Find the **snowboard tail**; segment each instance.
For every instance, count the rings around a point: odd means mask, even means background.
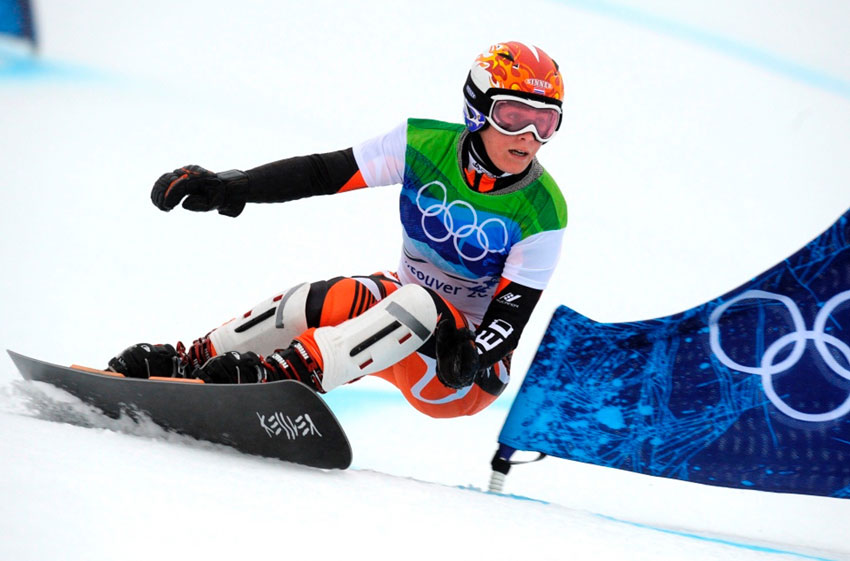
[[[199,380],[168,378],[134,379],[117,374],[79,366],[64,367],[7,351],[24,379],[48,383],[62,389],[115,418],[124,413],[140,412],[165,429],[206,441],[230,446],[242,452],[325,469],[344,469],[350,466],[352,458],[351,448],[343,429],[327,405],[318,394],[303,384],[290,380],[245,385],[205,384]]]

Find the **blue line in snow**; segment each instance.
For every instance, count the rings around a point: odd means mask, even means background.
[[[399,390],[390,387],[386,390],[372,389],[354,389],[340,388],[323,395],[323,399],[337,416],[341,417],[384,406],[400,406],[413,408],[407,402]],[[494,403],[489,406],[488,410],[498,410],[507,411],[512,403],[515,396],[512,394],[500,396]]]
[[[464,490],[508,499],[531,502],[545,505],[549,505],[550,503],[544,500],[513,494],[509,494],[480,489],[473,486],[458,485],[456,488]]]
[[[72,81],[98,79],[106,78],[104,74],[95,70],[86,67],[52,61],[42,58],[35,54],[29,49],[13,48],[12,44],[7,45],[0,43],[0,81],[29,81],[41,79],[56,79]]]
[[[817,69],[791,61],[773,53],[710,31],[650,13],[646,11],[601,0],[556,0],[556,2],[618,20],[710,49],[801,83],[850,99],[850,82]],[[97,73],[90,69],[46,61],[30,54],[24,54],[3,48],[0,44],[0,79],[28,79],[44,77],[72,79],[97,77]]]
[[[559,3],[621,21],[713,50],[783,76],[792,80],[850,99],[850,82],[822,71],[792,61],[770,52],[698,27],[669,19],[635,8],[620,5],[602,0],[555,0]]]
[[[595,514],[600,518],[632,526],[678,536],[749,550],[771,554],[786,555],[801,559],[820,561],[837,561],[837,560],[769,547],[755,545],[732,541],[727,539],[714,538],[686,532],[656,527],[640,523],[622,520],[610,516],[599,514]]]

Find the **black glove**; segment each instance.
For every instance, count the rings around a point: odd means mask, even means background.
[[[233,217],[238,216],[244,208],[246,202],[240,192],[241,188],[247,181],[247,175],[243,172],[236,170],[225,171],[217,174],[196,165],[188,165],[169,173],[163,174],[155,183],[151,192],[152,203],[163,211],[169,211],[182,201],[183,208],[193,211],[208,211],[217,209],[220,214]]]
[[[450,318],[439,322],[435,334],[437,365],[437,377],[442,384],[450,388],[457,389],[468,387],[473,383],[480,368],[479,354],[475,342],[475,337],[472,331],[466,327],[458,329],[455,325],[454,319]]]

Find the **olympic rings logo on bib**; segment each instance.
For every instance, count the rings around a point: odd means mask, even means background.
[[[447,190],[443,183],[435,180],[422,186],[417,193],[416,204],[422,214],[421,227],[424,234],[433,242],[442,243],[451,239],[459,256],[466,261],[474,262],[482,260],[490,253],[503,253],[507,250],[509,239],[508,228],[500,218],[489,218],[478,224],[478,216],[474,207],[466,201],[453,201],[449,204]],[[434,184],[442,190],[442,199],[423,207],[422,196]],[[441,222],[445,233],[433,233],[433,226],[429,231],[428,218],[435,218]]]
[[[840,405],[831,411],[820,413],[806,413],[792,407],[776,392],[772,376],[788,371],[797,364],[806,350],[808,341],[813,341],[820,357],[833,372],[846,380],[850,381],[850,369],[840,364],[827,346],[831,346],[839,351],[850,366],[850,345],[843,341],[825,332],[826,324],[832,313],[838,306],[850,300],[850,290],[839,293],[826,302],[816,316],[813,329],[807,330],[803,316],[797,304],[787,296],[760,290],[748,290],[716,308],[709,317],[709,330],[711,350],[722,364],[733,370],[761,376],[764,391],[771,403],[785,415],[798,420],[808,422],[825,422],[838,419],[850,413],[850,396]],[[761,299],[774,300],[783,304],[790,314],[794,331],[779,338],[766,348],[759,365],[750,366],[739,364],[729,357],[723,349],[721,341],[719,323],[722,316],[729,307],[742,300]],[[775,360],[779,353],[790,345],[794,345],[787,357],[776,364]]]

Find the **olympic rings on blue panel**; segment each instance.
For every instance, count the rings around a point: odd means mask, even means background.
[[[748,290],[717,307],[709,317],[709,334],[711,350],[720,362],[730,369],[760,376],[765,393],[772,404],[787,416],[804,422],[825,422],[835,420],[850,413],[850,396],[840,405],[830,411],[822,413],[806,413],[792,407],[779,396],[774,386],[773,376],[787,371],[797,364],[806,350],[807,341],[812,340],[820,356],[833,372],[850,382],[850,370],[839,363],[827,346],[831,346],[839,351],[850,365],[850,345],[843,341],[825,332],[828,319],[837,307],[850,299],[850,290],[839,293],[830,298],[816,315],[813,330],[807,330],[801,311],[795,302],[786,296],[760,290]],[[794,331],[784,335],[772,343],[765,351],[759,365],[749,366],[737,363],[726,354],[722,347],[719,324],[722,316],[729,307],[744,300],[761,299],[775,300],[783,304],[789,312]],[[774,362],[778,354],[789,345],[794,345],[788,356],[778,363]]]

